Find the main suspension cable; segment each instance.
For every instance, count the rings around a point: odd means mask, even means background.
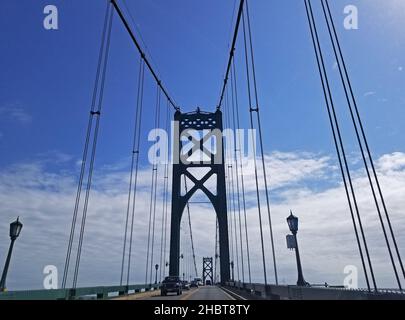
[[[130,27],[122,11],[118,5],[116,0],[110,0],[113,5],[124,25],[124,26],[135,45],[146,65],[150,71],[157,84],[163,93],[166,97],[170,104],[174,109],[174,110],[179,111],[180,109],[175,102],[168,93],[168,92],[163,85],[161,80],[160,80],[145,54],[140,45],[138,41]]]
[[[240,0],[240,2],[234,31],[233,38],[229,53],[229,57],[227,67],[224,78],[219,101],[217,108],[218,110],[221,109],[224,98],[225,91],[227,86],[229,75],[231,67],[231,63],[234,57],[236,42],[239,30],[239,27],[242,16],[243,8],[245,0]]]

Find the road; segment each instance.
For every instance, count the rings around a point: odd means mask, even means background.
[[[148,300],[235,300],[231,296],[217,286],[203,286],[198,288],[193,288],[190,290],[183,290],[183,294],[179,296],[173,293],[166,296],[160,296],[160,291],[158,291],[152,295],[143,299]]]

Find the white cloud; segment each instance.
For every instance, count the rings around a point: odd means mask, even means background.
[[[361,276],[362,272],[345,194],[334,164],[330,157],[321,154],[273,152],[265,157],[270,185],[271,208],[280,282],[293,283],[297,280],[294,254],[286,249],[285,239],[288,229],[285,219],[291,208],[300,219],[299,241],[306,280],[313,283],[342,284],[344,265],[351,264],[358,266]],[[25,226],[17,241],[9,274],[8,283],[10,289],[41,288],[43,279],[42,270],[45,265],[54,264],[62,275],[76,190],[77,166],[74,172],[63,170],[54,173],[47,170],[46,162],[42,161],[16,165],[0,170],[0,213],[3,218],[0,227],[0,260],[4,261],[7,248],[8,221],[13,221],[18,214]],[[79,286],[118,284],[119,280],[129,177],[128,170],[121,165],[100,167],[95,172],[88,213],[79,280]],[[405,154],[398,152],[381,156],[376,162],[381,184],[402,255],[405,256],[405,220],[402,209],[405,205]],[[395,286],[377,214],[374,207],[365,175],[359,171],[355,175],[354,183],[377,278],[378,284],[385,287]],[[145,278],[146,253],[149,216],[151,169],[143,166],[139,173],[134,232],[131,283],[143,283]],[[196,249],[198,272],[203,256],[214,256],[215,234],[215,215],[210,205],[191,204],[191,216]],[[253,280],[263,282],[261,259],[260,234],[256,202],[254,174],[247,170],[245,178],[248,228],[251,254]],[[262,181],[260,187],[261,203],[267,267],[270,282],[274,282],[270,248],[267,213]],[[161,201],[157,201],[154,263],[160,263],[160,237],[163,207]],[[162,199],[162,171],[159,171],[158,199]],[[183,219],[182,232],[188,237],[187,219]],[[189,252],[187,237],[182,251]],[[184,264],[185,269],[193,267],[188,259]],[[235,245],[232,253],[236,262]],[[236,209],[238,196],[234,198]],[[245,254],[245,271],[247,276],[246,258]],[[365,280],[360,277],[362,286]]]
[[[19,123],[26,124],[31,122],[32,121],[32,117],[19,103],[15,103],[13,104],[7,104],[3,106],[0,107],[0,118],[4,118],[19,122]]]
[[[377,93],[373,91],[369,91],[364,93],[364,97],[372,96],[376,94]]]

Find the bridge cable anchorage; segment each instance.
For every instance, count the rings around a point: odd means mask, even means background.
[[[353,186],[349,168],[345,151],[335,110],[331,91],[321,48],[315,21],[310,1],[304,0],[311,36],[316,58],[319,73],[330,123],[340,168],[348,202],[359,251],[363,267],[368,290],[371,291],[368,276],[368,274],[358,233],[350,195],[349,193],[347,181],[349,182],[350,189],[362,239],[375,291],[377,291],[377,287],[370,257],[362,223]],[[346,173],[347,175],[347,180],[346,182]],[[343,162],[345,168],[343,168]]]
[[[329,36],[331,41],[338,68],[346,99],[349,109],[356,136],[362,156],[363,161],[367,174],[372,193],[385,239],[396,278],[400,291],[402,289],[398,274],[385,227],[376,193],[370,172],[363,146],[364,144],[376,184],[387,222],[389,227],[390,233],[401,269],[403,277],[405,278],[405,272],[395,236],[380,185],[367,139],[364,129],[354,93],[349,76],[339,40],[329,5],[327,1],[322,0],[321,3],[323,12],[328,29]],[[359,127],[357,125],[351,101],[349,97],[349,92],[352,100]],[[360,127],[361,137],[359,132]]]
[[[69,239],[67,252],[65,261],[63,277],[62,282],[62,288],[65,288],[69,271],[69,267],[71,254],[75,231],[79,205],[80,204],[81,192],[85,173],[88,150],[90,142],[90,138],[92,130],[93,117],[93,113],[95,109],[96,105],[96,101],[98,89],[98,85],[99,81],[103,58],[104,52],[104,47],[106,36],[108,24],[108,18],[110,10],[110,3],[107,3],[103,29],[99,54],[98,65],[97,64],[96,78],[93,93],[91,107],[89,114],[86,136],[85,141],[80,173],[74,209]]]
[[[194,266],[195,276],[198,277],[198,274],[196,260],[194,245],[192,230],[191,218],[190,211],[189,202],[187,202],[186,205],[186,209],[187,211],[189,228],[191,244],[192,253],[193,261]],[[184,177],[184,182],[185,190],[185,194],[188,194],[187,180],[185,174]]]
[[[135,45],[139,53],[144,61],[156,83],[160,89],[166,97],[172,107],[176,111],[180,111],[180,108],[171,97],[166,89],[163,85],[161,79],[157,75],[154,69],[146,56],[145,52],[144,52],[139,43],[128,23],[125,17],[116,0],[110,0],[117,13],[129,35],[131,39]]]
[[[253,150],[256,150],[256,146],[255,137],[253,131],[254,128],[252,110],[251,108],[252,104],[251,90],[250,77],[250,73],[248,53],[245,16],[244,17],[244,13],[242,17],[243,27],[244,48],[245,58],[246,73],[247,83],[247,88],[249,107],[249,115],[251,134],[251,138],[252,146]],[[260,193],[259,188],[258,175],[257,162],[256,155],[253,156],[254,166],[255,181],[256,191],[256,196],[258,208],[259,225],[260,229],[261,248],[262,254],[263,272],[265,285],[268,285],[267,278],[266,264],[263,232],[262,215],[261,210]]]
[[[155,232],[156,207],[157,189],[157,185],[158,167],[156,159],[152,159],[151,186],[150,202],[149,213],[148,238],[148,244],[146,266],[145,285],[149,284],[148,283],[148,278],[149,270],[150,268],[149,282],[150,286],[152,285],[153,269],[154,242]],[[160,88],[161,87],[157,86],[156,100],[155,117],[155,129],[159,128],[160,116]],[[153,156],[156,157],[156,144],[154,144],[153,149]],[[149,263],[149,256],[150,258],[150,266]]]
[[[232,96],[231,94],[232,100],[232,117],[233,133],[234,165],[236,181],[236,194],[238,210],[239,235],[240,243],[239,241],[240,246],[241,266],[242,283],[245,283],[244,268],[243,240],[242,233],[241,205],[240,198],[239,174],[238,157],[237,153],[238,151],[237,131],[236,120],[236,111],[235,113],[236,105],[236,99],[237,99],[233,84],[234,82],[234,72],[233,74],[234,69],[231,69],[231,88]],[[233,65],[234,67],[234,62]],[[240,148],[240,143],[239,146]]]
[[[221,91],[219,102],[217,106],[217,110],[220,110],[222,106],[223,101],[225,92],[231,67],[231,63],[233,59],[236,45],[237,38],[239,31],[240,21],[241,21],[244,4],[245,0],[240,0],[240,2],[236,21],[234,31],[231,47],[229,53],[229,57],[228,61],[222,88]]]
[[[137,183],[139,163],[141,122],[143,105],[144,72],[144,61],[140,58],[139,65],[137,95],[137,99],[135,113],[133,142],[131,154],[130,180],[129,184],[127,205],[123,249],[121,269],[120,285],[123,285],[124,272],[127,241],[127,236],[129,223],[129,219],[131,218],[130,227],[129,246],[127,269],[126,285],[129,285],[130,270],[132,250],[133,232],[135,212],[135,208],[137,189]]]
[[[249,246],[248,227],[247,220],[246,203],[245,192],[244,175],[243,171],[242,154],[241,137],[238,133],[238,142],[236,151],[239,155],[239,160],[240,178],[241,182],[242,198],[244,218],[245,236],[246,248],[248,268],[249,282],[251,285],[251,274],[250,253]],[[235,98],[235,102],[236,124],[234,127],[240,128],[239,109],[238,97],[237,90],[237,78],[235,64],[234,60],[232,61],[233,67],[233,85]],[[237,155],[235,155],[235,156],[237,160]],[[237,174],[238,176],[238,171]]]
[[[252,74],[256,106],[255,110],[256,114],[259,134],[259,141],[261,161],[262,163],[263,177],[265,189],[266,202],[269,224],[269,230],[271,242],[273,265],[276,285],[278,285],[278,278],[276,258],[273,231],[271,215],[270,204],[269,192],[265,162],[264,157],[264,153],[263,138],[259,106],[258,92],[257,85],[255,64],[253,44],[251,27],[249,9],[248,0],[246,0],[246,9],[247,23],[249,38],[250,53],[251,59]]]

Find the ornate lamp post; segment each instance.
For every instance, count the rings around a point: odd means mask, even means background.
[[[0,292],[2,292],[6,290],[6,279],[11,258],[13,248],[15,240],[17,239],[20,233],[23,226],[23,225],[20,221],[19,223],[19,218],[16,218],[18,219],[10,224],[10,229],[9,233],[11,241],[8,253],[5,264],[0,282]]]
[[[232,260],[230,263],[231,267],[232,277],[232,281],[234,281],[234,263]]]
[[[294,243],[292,247],[293,248],[295,248],[296,258],[298,273],[298,277],[297,286],[309,286],[309,283],[308,283],[304,280],[301,263],[297,239],[298,225],[298,217],[294,216],[290,210],[290,214],[286,219],[290,230],[293,235]]]

